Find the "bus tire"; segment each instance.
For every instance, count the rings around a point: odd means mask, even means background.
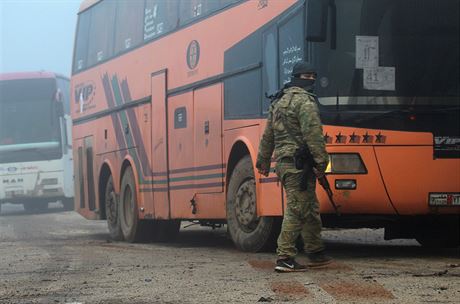
[[[275,241],[280,229],[280,220],[274,217],[257,217],[256,191],[255,178],[252,162],[250,156],[246,154],[237,164],[231,176],[228,188],[226,209],[228,230],[232,240],[238,249],[249,252],[256,252],[268,250],[272,250],[275,246]]]
[[[110,176],[107,181],[104,192],[104,200],[106,216],[107,225],[108,225],[109,234],[112,240],[119,241],[123,241],[123,236],[121,230],[120,217],[119,206],[117,196],[114,188],[112,175]]]
[[[137,194],[133,171],[131,167],[128,167],[124,173],[122,178],[119,203],[121,232],[124,240],[131,243],[143,241],[145,239],[146,223],[140,220],[138,214]]]

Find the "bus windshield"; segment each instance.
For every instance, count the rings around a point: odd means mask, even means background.
[[[0,158],[0,163],[15,161],[26,161],[52,159],[60,158],[61,154],[60,141],[61,141],[59,116],[56,110],[56,104],[53,99],[56,89],[56,83],[54,79],[29,79],[27,80],[10,80],[0,82],[0,151],[2,151]]]
[[[435,106],[459,107],[459,0],[335,0],[329,9],[327,42],[316,44],[315,57],[319,73],[317,92],[322,105],[352,105]]]

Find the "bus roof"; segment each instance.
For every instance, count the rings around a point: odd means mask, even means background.
[[[81,3],[80,7],[79,12],[80,13],[84,11],[90,7],[103,0],[83,0]]]
[[[27,79],[52,78],[56,78],[57,77],[61,78],[70,79],[69,78],[63,75],[52,72],[46,71],[37,71],[35,72],[24,72],[4,73],[0,73],[0,81],[12,80]]]

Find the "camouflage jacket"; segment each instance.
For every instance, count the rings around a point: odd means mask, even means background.
[[[284,95],[278,100],[272,103],[270,107],[265,130],[260,142],[257,163],[269,169],[273,150],[276,162],[285,157],[292,157],[299,146],[297,142],[302,142],[307,144],[316,163],[318,170],[324,171],[328,163],[328,155],[325,148],[322,126],[319,115],[319,111],[314,99],[314,95],[298,87],[291,87],[284,90]],[[296,136],[296,140],[293,140],[292,135]],[[286,129],[290,129],[290,134]],[[282,118],[283,114],[285,118]]]

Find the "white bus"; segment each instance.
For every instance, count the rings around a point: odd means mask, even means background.
[[[73,192],[73,174],[71,141],[70,96],[70,84],[68,78],[51,72],[29,72],[27,73],[12,73],[0,74],[0,211],[3,203],[23,204],[25,210],[31,211],[47,209],[49,202],[61,201],[65,209],[74,210]]]

